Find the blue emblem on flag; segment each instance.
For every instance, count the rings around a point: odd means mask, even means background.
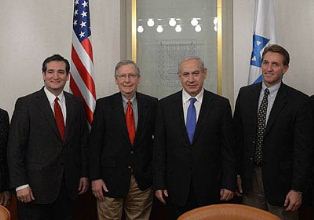
[[[268,43],[270,39],[268,39],[259,35],[254,34],[253,37],[253,52],[252,50],[250,65],[256,66],[257,67],[261,67],[261,61],[262,57],[261,56],[261,52],[267,44]]]

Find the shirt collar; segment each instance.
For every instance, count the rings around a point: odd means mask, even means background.
[[[274,94],[275,93],[277,93],[281,85],[281,82],[278,83],[269,87],[266,86],[264,82],[262,84],[262,91],[264,91],[267,87],[269,91],[269,94],[270,96]]]
[[[123,101],[123,102],[127,103],[129,100],[121,94]],[[131,103],[133,103],[136,98],[136,92],[133,97],[130,99]]]
[[[189,94],[183,89],[182,92],[182,99],[183,103],[187,103],[192,96]],[[200,102],[201,104],[202,102],[202,101],[204,93],[204,88],[193,98],[196,98],[196,101]]]
[[[45,87],[44,86],[44,91],[48,99],[50,104],[53,104],[55,100],[56,96],[52,93]],[[58,97],[60,102],[63,103],[65,98],[63,90],[57,97]]]

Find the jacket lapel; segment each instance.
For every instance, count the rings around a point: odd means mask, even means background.
[[[196,141],[203,128],[204,124],[208,117],[208,115],[212,108],[210,107],[212,104],[213,98],[209,92],[205,90],[204,89],[204,93],[201,107],[197,122],[195,131],[193,140],[193,144]]]
[[[138,121],[135,138],[134,144],[140,140],[142,134],[144,129],[145,122],[147,118],[147,113],[148,113],[147,109],[148,107],[142,97],[141,94],[137,93],[136,96],[138,112]]]
[[[120,128],[121,126],[122,135],[125,137],[122,139],[127,140],[127,143],[131,145],[128,134],[128,132],[126,124],[125,113],[123,108],[123,104],[122,97],[121,93],[117,93],[114,98],[113,100],[112,111],[113,109],[113,114],[118,116],[117,118],[117,122],[119,126]]]
[[[184,117],[183,105],[182,100],[182,91],[179,92],[175,94],[174,100],[171,107],[169,105],[169,111],[172,110],[172,115],[173,123],[179,125],[179,130],[185,143],[188,145],[190,145],[190,144],[186,128]]]
[[[253,130],[256,131],[257,127],[257,120],[258,106],[260,94],[262,86],[262,84],[260,83],[258,84],[253,85],[251,93],[251,95],[247,97],[249,97],[249,100],[245,100],[247,107],[244,107],[249,110],[246,112],[248,115],[242,117],[245,117],[250,120],[253,119],[255,119],[253,125]],[[252,111],[250,110],[251,108],[252,110]]]
[[[286,104],[287,102],[287,92],[286,87],[282,82],[282,84],[279,89],[273,105],[268,119],[264,137],[269,132],[272,126],[278,117],[277,117],[278,115]]]
[[[43,87],[39,92],[37,97],[38,103],[38,107],[42,113],[44,117],[47,121],[49,126],[53,129],[54,133],[61,139],[59,132],[57,128],[53,112],[50,105],[49,101],[45,93]]]
[[[73,123],[74,113],[75,115],[74,109],[74,105],[73,100],[68,94],[64,92],[66,108],[66,120],[65,129],[64,142],[66,143],[68,141],[70,132],[72,127],[71,127]],[[61,138],[59,134],[60,140]]]

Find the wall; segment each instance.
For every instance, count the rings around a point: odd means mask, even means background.
[[[15,101],[19,97],[39,89],[43,84],[41,76],[41,63],[48,56],[54,53],[59,53],[69,58],[70,54],[72,30],[72,19],[73,1],[56,0],[52,1],[46,0],[36,0],[20,1],[2,0],[2,18],[0,22],[1,31],[0,40],[0,64],[1,68],[0,93],[0,107],[8,110],[11,117]],[[278,42],[288,49],[292,58],[290,68],[285,78],[285,82],[308,94],[314,94],[314,88],[313,84],[314,78],[312,67],[314,57],[312,53],[314,46],[312,42],[314,38],[314,0],[275,0],[275,7],[278,31]],[[116,92],[113,75],[113,69],[116,62],[121,58],[125,58],[126,33],[126,19],[123,15],[124,10],[128,8],[125,4],[131,2],[127,0],[91,0],[91,13],[92,37],[94,52],[95,78],[97,98]],[[224,81],[232,79],[232,66],[234,74],[234,86],[233,91],[235,99],[240,87],[246,85],[247,81],[252,40],[255,0],[233,0],[233,18],[233,33],[229,27],[230,33],[227,37],[233,36],[233,58],[224,64],[225,76]],[[228,92],[232,86],[228,83],[224,83],[223,94],[227,96],[232,100],[232,93]],[[232,8],[231,0],[224,0],[224,5],[228,4]],[[232,43],[227,43],[225,47],[232,47]]]
[[[0,64],[1,68],[0,93],[0,107],[8,110],[11,117],[16,98],[37,90],[41,88],[43,84],[41,70],[41,64],[46,57],[56,53],[59,53],[70,59],[70,55],[72,32],[72,24],[73,4],[73,0],[36,0],[20,1],[2,0],[2,17],[0,20],[1,33],[0,38]],[[90,0],[92,38],[94,54],[94,72],[97,97],[108,95],[116,90],[113,73],[115,63],[120,60],[120,1],[114,0]]]

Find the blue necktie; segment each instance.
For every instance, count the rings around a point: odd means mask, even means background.
[[[197,99],[193,97],[189,99],[190,102],[187,113],[186,126],[186,128],[190,143],[192,144],[195,131],[196,125],[196,109],[194,104],[196,100]]]

